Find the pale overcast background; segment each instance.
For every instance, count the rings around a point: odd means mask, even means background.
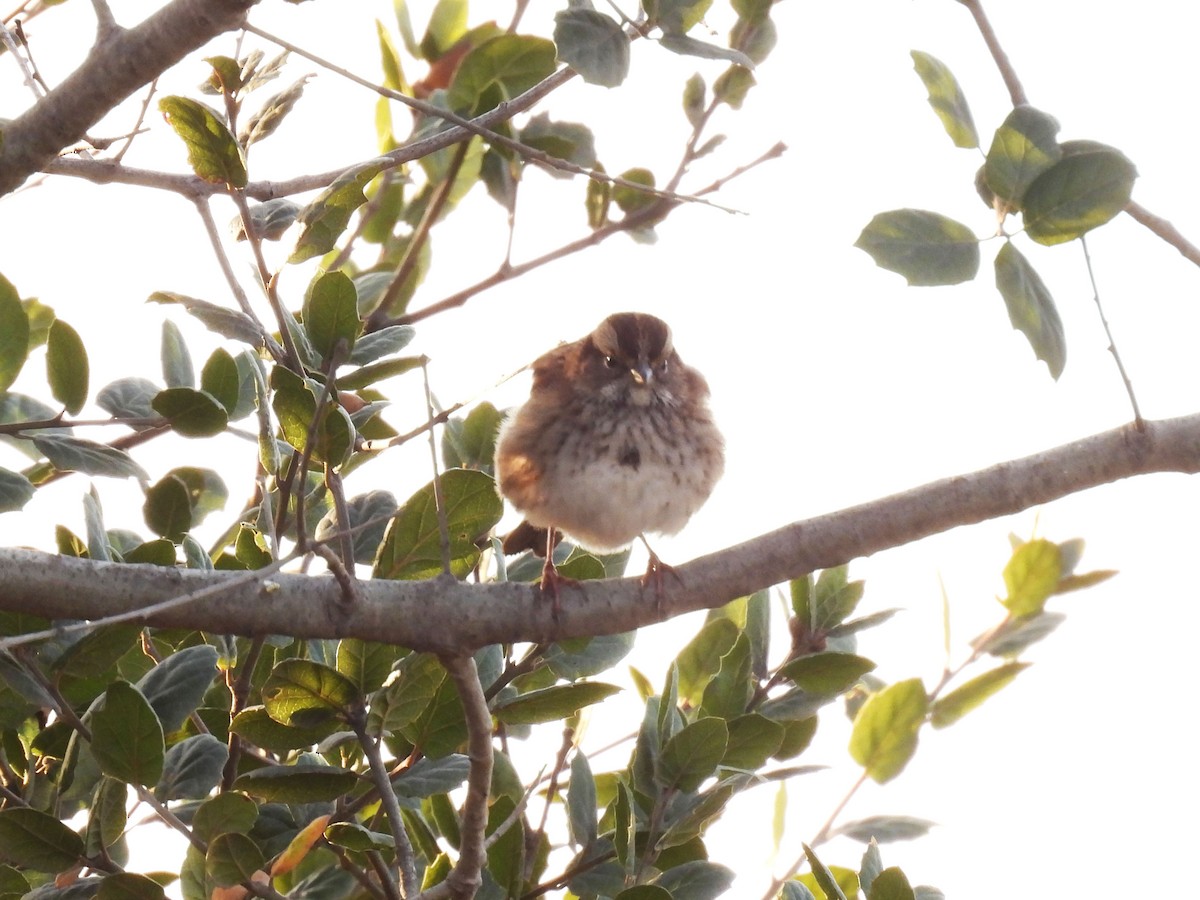
[[[1126,422],[1131,414],[1096,315],[1080,247],[1020,245],[1056,297],[1067,334],[1067,370],[1056,384],[1011,326],[990,274],[997,241],[985,242],[979,281],[959,287],[911,289],[851,245],[876,212],[908,206],[939,210],[986,236],[995,224],[971,185],[982,155],[953,147],[927,103],[908,51],[926,50],[954,70],[969,100],[985,148],[1010,101],[966,9],[950,0],[864,1],[778,4],[779,43],[740,112],[723,111],[713,124],[730,138],[682,187],[699,188],[784,140],[788,154],[732,182],[715,200],[749,213],[739,217],[700,207],[675,211],[652,248],[622,237],[473,299],[467,307],[421,324],[413,349],[431,355],[435,393],[446,403],[481,395],[502,407],[523,399],[527,377],[488,392],[495,382],[559,341],[580,337],[609,312],[638,308],[669,320],[682,356],[707,374],[729,446],[727,474],[709,504],[679,537],[655,546],[675,563],[790,522],[1060,444]],[[1037,665],[948,732],[923,732],[919,754],[897,781],[860,790],[843,818],[905,813],[940,823],[926,839],[882,847],[884,861],[956,898],[1079,897],[1126,891],[1152,871],[1165,895],[1181,852],[1198,838],[1192,714],[1198,483],[1182,476],[1157,476],[1115,486],[855,562],[851,572],[868,583],[861,612],[902,606],[906,613],[861,637],[860,648],[888,682],[919,675],[932,687],[943,666],[940,578],[950,598],[955,662],[966,656],[968,640],[997,621],[1009,533],[1089,541],[1081,569],[1117,568],[1121,576],[1098,588],[1052,600],[1068,621],[1026,657]],[[160,192],[53,179],[0,202],[0,269],[24,295],[37,295],[80,331],[91,353],[93,390],[123,374],[157,376],[162,317],[179,322],[200,365],[217,341],[187,316],[143,301],[155,289],[231,302],[199,223],[186,201]],[[1134,198],[1200,242],[1196,156],[1197,8],[1159,0],[1128,6],[1061,0],[1004,0],[987,9],[1033,104],[1059,117],[1062,139],[1091,138],[1118,146],[1139,168]],[[1163,417],[1197,410],[1200,271],[1131,220],[1122,216],[1088,238],[1103,300],[1146,416]],[[634,46],[631,80],[616,92],[573,82],[538,109],[592,126],[607,171],[647,165],[665,179],[688,134],[679,99],[686,76],[699,70],[711,84],[722,64],[676,57],[643,40]],[[849,728],[835,706],[824,713],[817,743],[800,761],[835,767],[789,783],[787,828],[779,855],[772,850],[772,786],[737,800],[706,840],[712,857],[740,872],[732,896],[754,898],[791,862],[859,775],[844,751]],[[373,96],[322,70],[281,132],[251,152],[252,178],[280,178],[337,167],[374,154]],[[287,4],[264,0],[251,21],[373,79],[379,74],[373,17],[395,27],[389,2]],[[419,308],[492,273],[502,258],[507,233],[503,212],[479,190],[434,238],[434,267],[412,305]],[[531,174],[520,201],[514,257],[519,262],[583,231],[582,187]],[[90,9],[78,2],[35,19],[27,29],[42,73],[53,86],[63,79],[91,41]],[[51,548],[55,521],[82,533],[82,476],[42,491],[23,513],[0,516],[0,540]],[[213,465],[217,446],[244,459],[226,470],[232,500],[222,525],[252,487],[245,444],[226,438],[215,442],[157,441],[136,453],[155,479],[175,464]],[[351,493],[385,485],[401,499],[428,479],[426,445],[415,443],[350,480]],[[670,656],[696,629],[695,617],[644,630],[631,662],[660,685]],[[183,172],[185,151],[155,113],[125,162]],[[98,479],[110,527],[143,528],[136,485]],[[595,714],[585,750],[635,726],[636,703],[613,699]],[[162,93],[191,93],[206,73],[199,56],[234,52],[228,35],[162,79]],[[403,431],[423,418],[414,376],[396,384],[389,420]],[[0,116],[14,116],[30,102],[10,57],[0,57]],[[820,849],[826,862],[857,867],[863,847],[841,838]],[[535,1],[525,16],[526,29],[547,31],[559,2]],[[286,272],[281,287],[297,306],[312,266]],[[137,97],[94,132],[118,134],[135,116]],[[39,353],[15,387],[43,397]],[[133,24],[152,4],[113,2],[118,21]],[[508,4],[480,4],[473,20],[512,13]],[[625,749],[595,760],[597,772],[623,765]],[[413,23],[421,30],[430,5],[413,3]],[[249,285],[245,246],[230,247]],[[295,59],[286,79],[318,68]],[[542,765],[536,757],[520,761],[527,778]],[[220,224],[233,216],[232,204],[217,204]]]

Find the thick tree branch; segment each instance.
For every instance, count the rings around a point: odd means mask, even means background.
[[[587,582],[564,592],[561,617],[556,621],[536,587],[519,583],[465,584],[444,576],[425,582],[372,581],[361,584],[360,601],[350,610],[340,603],[340,589],[334,578],[275,573],[250,582],[245,574],[94,562],[18,548],[0,549],[0,608],[58,619],[95,619],[138,610],[175,595],[227,584],[228,590],[206,594],[203,604],[184,603],[149,614],[145,624],[241,634],[287,633],[299,638],[357,637],[455,656],[492,643],[537,642],[624,632],[688,611],[715,607],[759,589],[957,527],[1016,512],[1122,478],[1159,472],[1200,472],[1200,413],[1174,419],[1145,422],[1144,430],[1126,426],[970,474],[943,479],[912,490],[790,525],[677,567],[678,578],[664,582],[661,611],[646,596],[639,578]]]
[[[87,131],[120,102],[215,36],[243,25],[247,11],[258,0],[174,0],[130,30],[111,25],[99,30],[97,41],[81,65],[59,86],[3,129],[3,140],[0,144],[0,196],[20,186],[28,176],[46,167],[63,148],[83,139]]]

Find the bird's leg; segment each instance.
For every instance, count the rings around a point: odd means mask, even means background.
[[[552,600],[552,618],[557,624],[561,610],[561,601],[560,590],[562,586],[572,586],[579,583],[575,580],[562,576],[558,571],[553,559],[553,552],[558,542],[556,538],[556,529],[551,525],[547,530],[547,545],[540,586],[543,594],[549,593]]]
[[[641,584],[645,587],[653,583],[654,587],[656,612],[661,613],[664,593],[663,576],[667,573],[674,577],[676,581],[682,584],[682,580],[674,568],[668,564],[664,563],[650,546],[644,535],[640,533],[639,538],[648,551],[649,560],[646,572],[641,579]]]

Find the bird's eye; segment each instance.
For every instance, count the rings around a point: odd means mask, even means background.
[[[657,371],[661,374],[665,374],[668,370],[668,360],[664,359],[657,366]]]
[[[614,356],[605,356],[604,360],[607,367],[611,369],[619,366],[618,362]]]

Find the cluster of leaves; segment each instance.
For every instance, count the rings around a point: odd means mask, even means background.
[[[1091,140],[1058,141],[1059,124],[1051,115],[1027,105],[1015,107],[995,133],[976,178],[976,189],[986,205],[994,211],[1003,243],[994,260],[996,286],[1005,302],[1013,327],[1022,333],[1056,380],[1065,367],[1066,349],[1062,323],[1052,296],[1041,277],[1004,231],[1007,218],[1020,213],[1024,233],[1039,244],[1054,245],[1074,240],[1109,221],[1129,204],[1136,173],[1133,163],[1117,149]],[[968,226],[938,213],[919,209],[902,209],[877,214],[863,230],[855,245],[869,253],[879,266],[902,274],[911,285],[953,285],[975,278],[980,264],[979,241]],[[915,69],[928,90],[929,102],[957,147],[980,149],[979,139],[965,96],[948,66],[925,52],[912,51]]]

